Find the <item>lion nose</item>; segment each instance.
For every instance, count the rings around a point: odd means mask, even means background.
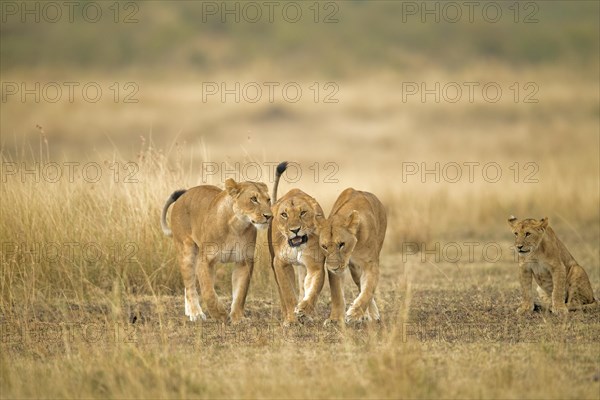
[[[522,249],[523,245],[517,245],[518,250],[519,249]]]
[[[290,231],[297,235],[299,233],[300,229],[301,228],[296,228],[294,229],[290,229]]]
[[[272,218],[272,214],[263,214],[263,215],[266,219],[267,221],[271,219]]]

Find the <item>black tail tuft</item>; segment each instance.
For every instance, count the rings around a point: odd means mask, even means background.
[[[172,201],[174,202],[182,195],[187,191],[184,189],[180,190],[178,190],[172,193],[171,198]]]
[[[277,176],[280,176],[287,169],[288,163],[289,162],[285,161],[283,162],[282,162],[277,166],[276,171]]]
[[[170,195],[165,204],[162,211],[161,218],[161,225],[163,232],[166,236],[172,236],[172,232],[168,225],[167,220],[167,212],[170,205],[174,203],[178,198],[186,192],[186,190],[177,190]]]
[[[288,165],[288,161],[284,161],[279,164],[276,169],[276,176],[275,176],[273,189],[272,200],[273,204],[276,203],[277,197],[277,190],[279,183],[280,178],[283,173],[286,169]]]

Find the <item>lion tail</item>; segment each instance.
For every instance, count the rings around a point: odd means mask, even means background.
[[[276,169],[276,174],[274,182],[272,197],[272,204],[275,204],[277,200],[277,192],[280,178],[283,173],[284,173],[288,166],[288,162],[284,161],[279,164]]]
[[[162,211],[161,218],[161,227],[164,234],[169,237],[172,236],[172,232],[168,225],[166,216],[169,207],[173,203],[182,195],[187,191],[185,190],[177,190],[170,195],[166,201]]]

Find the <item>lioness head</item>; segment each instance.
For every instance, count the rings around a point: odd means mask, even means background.
[[[548,225],[548,217],[539,220],[533,219],[518,220],[516,217],[512,216],[508,220],[509,224],[511,227],[515,236],[515,247],[519,255],[526,255],[535,252],[540,243],[543,236]]]
[[[233,200],[233,210],[236,216],[240,219],[245,220],[253,224],[256,228],[263,229],[268,227],[268,221],[272,218],[271,203],[267,187],[264,183],[250,182],[236,182],[230,178],[225,181],[225,189],[229,195]]]
[[[341,273],[347,268],[351,255],[357,242],[356,234],[359,222],[359,215],[358,211],[354,210],[348,215],[336,215],[332,216],[321,225],[319,242],[321,248],[325,254],[325,267],[330,271],[336,273]]]
[[[274,216],[277,229],[287,240],[288,245],[293,248],[302,246],[307,243],[310,234],[317,231],[317,218],[323,218],[321,209],[314,199],[307,198],[298,196],[299,197],[292,197],[280,203],[277,208],[278,215]]]

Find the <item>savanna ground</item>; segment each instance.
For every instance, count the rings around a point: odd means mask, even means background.
[[[198,24],[202,17],[193,2],[176,3],[140,3],[140,24],[112,26],[104,31],[106,43],[97,40],[96,27],[79,21],[61,30],[40,24],[2,23],[2,82],[96,82],[109,94],[96,103],[62,98],[58,103],[4,98],[1,105],[0,260],[0,397],[5,398],[175,398],[600,398],[600,309],[572,312],[564,319],[543,312],[517,317],[520,291],[507,216],[550,218],[551,225],[590,277],[596,297],[600,297],[600,279],[598,3],[539,2],[539,24],[521,25],[503,19],[499,24],[399,24],[394,2],[340,2],[340,24]],[[377,194],[388,209],[388,228],[377,295],[382,324],[357,328],[322,328],[329,311],[329,293],[326,283],[312,323],[284,330],[280,324],[279,301],[261,232],[256,266],[246,305],[247,323],[238,327],[188,322],[183,313],[183,289],[171,240],[161,234],[158,215],[172,190],[204,183],[222,185],[226,177],[244,178],[255,173],[244,166],[260,165],[262,180],[272,187],[269,167],[282,160],[297,161],[302,176],[285,175],[279,192],[298,187],[315,196],[327,213],[339,192],[350,186]],[[202,101],[203,82],[268,82],[298,82],[307,94],[297,104],[285,101]],[[505,93],[498,102],[486,101],[478,90],[472,103],[464,95],[456,103],[417,95],[403,99],[403,83],[497,83]],[[121,89],[131,80],[138,86],[137,103],[114,102],[109,87],[116,81]],[[337,84],[336,103],[315,102],[309,87],[315,82]],[[217,291],[225,303],[231,302],[230,265],[219,268]],[[346,302],[352,301],[357,292],[347,279]],[[36,46],[48,38],[65,46]],[[534,87],[536,103],[523,101]],[[439,162],[439,173],[421,175],[422,169],[435,169]],[[516,81],[520,91],[516,102],[511,87]],[[454,182],[457,163],[462,175]]]

